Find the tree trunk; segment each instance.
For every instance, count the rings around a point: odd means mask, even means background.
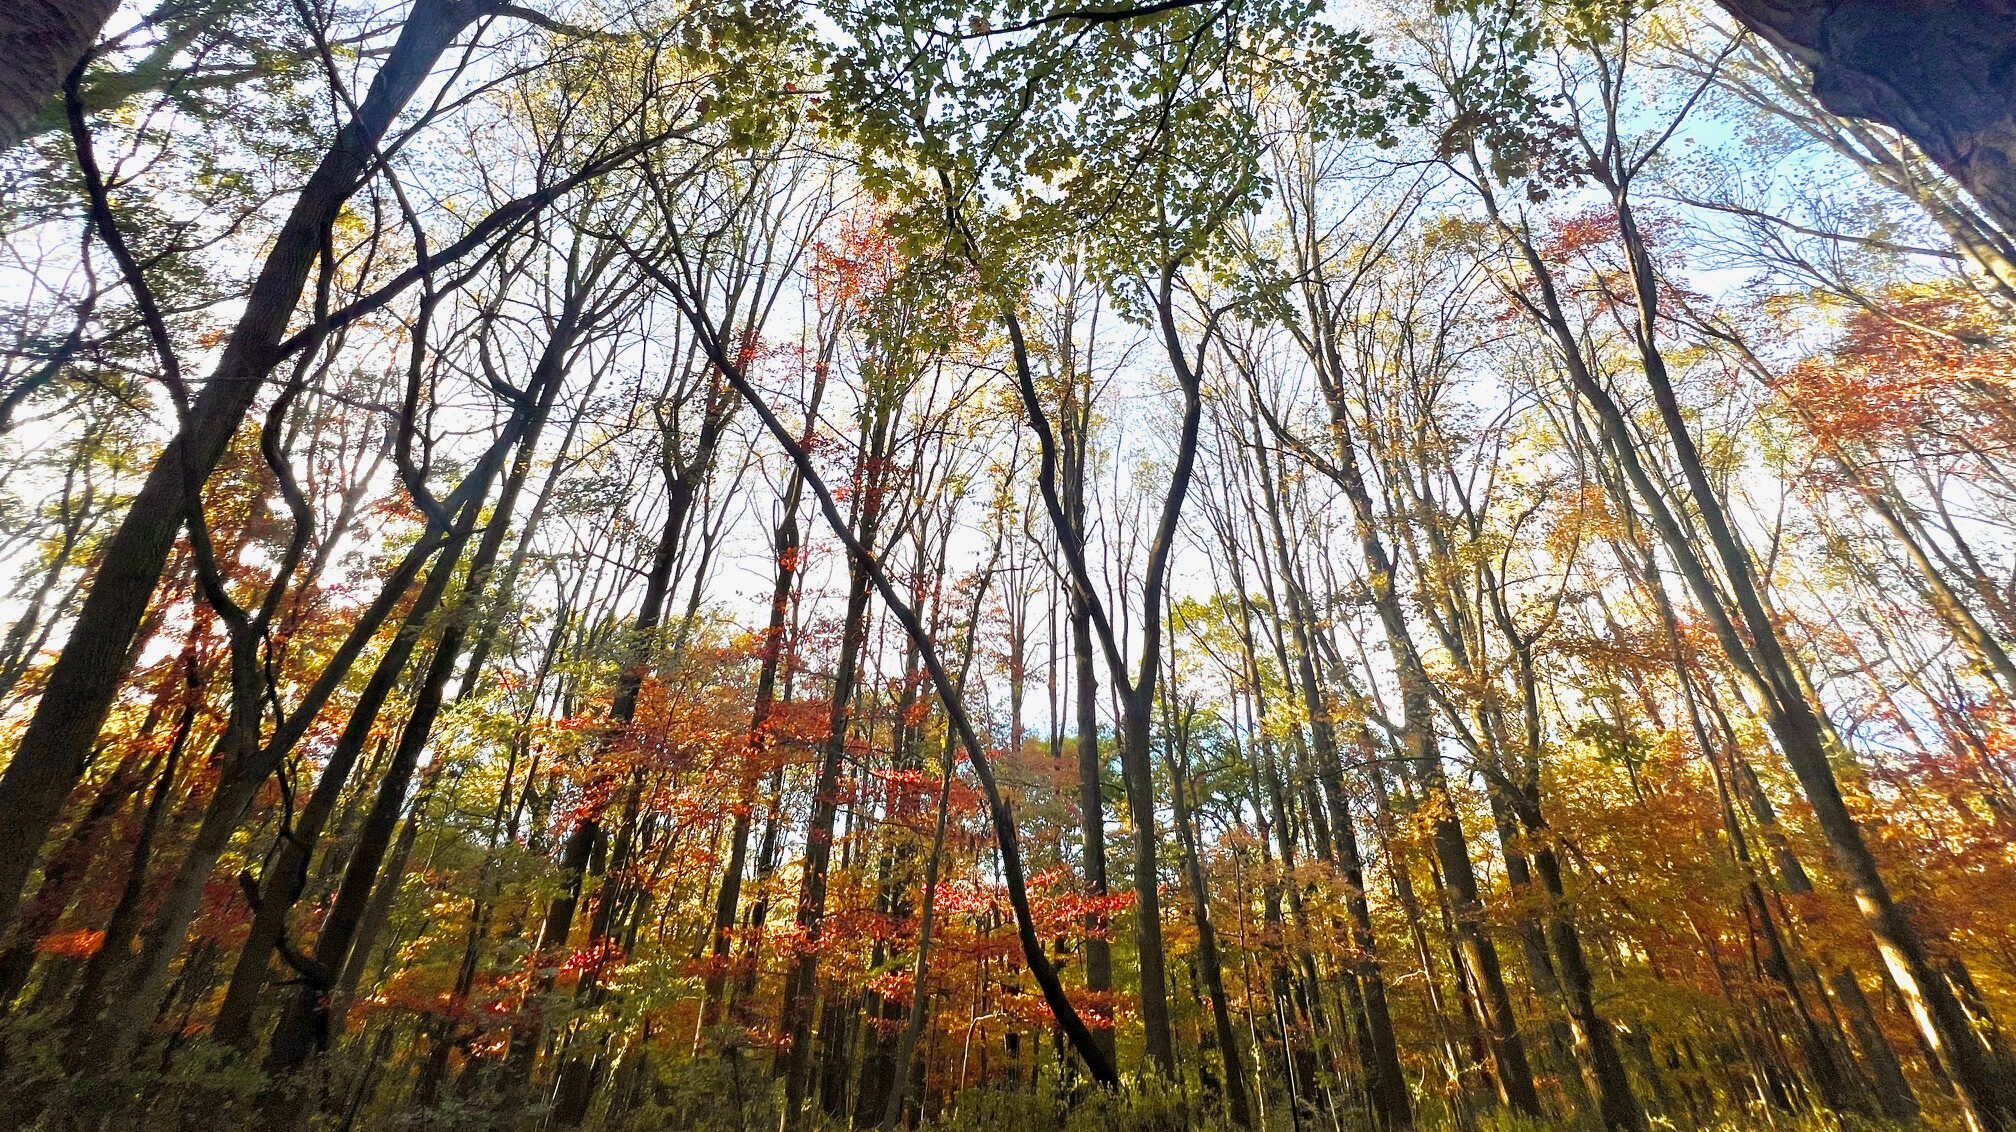
[[[1135,840],[1133,867],[1139,1003],[1147,1057],[1156,1070],[1172,1081],[1175,1077],[1175,1057],[1168,1002],[1168,987],[1159,895],[1159,875],[1151,746],[1153,739],[1149,705],[1141,703],[1138,690],[1122,695],[1121,760]]]
[[[418,0],[365,97],[303,187],[268,253],[216,368],[191,407],[185,425],[161,454],[105,548],[101,565],[12,760],[0,777],[0,934],[11,925],[21,891],[74,784],[84,773],[135,644],[135,638],[172,546],[206,477],[221,459],[279,357],[281,342],[329,228],[361,179],[393,121],[456,35],[485,10],[476,0]]]
[[[1185,772],[1172,754],[1168,761],[1171,774],[1173,814],[1184,861],[1185,874],[1191,896],[1193,926],[1198,934],[1198,961],[1210,1004],[1214,1031],[1224,1071],[1223,1076],[1232,1122],[1240,1128],[1253,1127],[1244,1066],[1231,1020],[1222,974],[1222,964],[1209,904],[1208,890],[1200,859],[1196,833],[1184,785]]]
[[[212,1030],[217,1040],[240,1046],[250,1042],[252,1018],[273,952],[283,938],[292,908],[303,892],[308,866],[326,822],[331,817],[357,758],[375,728],[380,709],[433,610],[426,591],[412,612],[360,701],[291,830],[284,831],[261,877],[254,917]],[[452,622],[444,631],[407,727],[416,751],[424,746],[443,701],[445,685],[479,604],[484,603],[490,574],[500,552],[575,342],[592,284],[570,272],[568,294],[526,387],[533,404],[515,413],[506,433],[515,437],[517,449],[469,566]],[[454,545],[435,568],[444,581],[458,563]],[[330,982],[319,990],[327,994],[346,963],[339,957],[329,964]]]
[[[1645,1127],[1645,1116],[1633,1090],[1611,1024],[1597,1011],[1593,977],[1576,928],[1568,914],[1565,887],[1550,830],[1535,798],[1523,797],[1513,805],[1533,845],[1531,856],[1534,871],[1538,873],[1548,902],[1547,935],[1561,975],[1576,1052],[1589,1088],[1597,1100],[1604,1127],[1615,1130],[1636,1130]]]
[[[1330,409],[1336,463],[1333,476],[1352,506],[1357,538],[1371,582],[1373,602],[1396,663],[1401,691],[1401,737],[1405,760],[1423,797],[1420,802],[1431,822],[1433,847],[1450,899],[1450,912],[1460,955],[1478,998],[1501,1100],[1525,1115],[1538,1117],[1541,1109],[1496,949],[1481,923],[1483,908],[1465,833],[1451,796],[1434,735],[1433,695],[1396,586],[1394,564],[1380,536],[1373,498],[1360,469],[1339,377],[1343,369],[1333,351],[1318,354]]]
[[[756,800],[757,753],[769,750],[768,721],[775,702],[788,618],[802,551],[797,515],[802,482],[794,475],[783,496],[782,513],[773,540],[777,566],[754,697],[744,771],[731,828],[728,852],[716,904],[711,948],[712,962],[703,984],[702,1027],[719,1022],[725,1005],[729,960]]]
[[[0,71],[0,153],[10,150],[33,132],[32,126],[50,102],[58,97],[65,80],[94,45],[100,31],[119,5],[117,0],[17,0],[0,12],[0,56],[9,62]]]
[[[819,995],[817,945],[822,933],[831,852],[838,809],[839,779],[845,752],[858,664],[866,641],[869,579],[859,567],[853,571],[829,706],[828,729],[813,790],[796,923],[805,943],[790,971],[785,990],[784,1029],[792,1041],[786,1058],[785,1126],[798,1128],[805,1118],[801,1110],[810,1085],[813,1012]],[[858,536],[866,544],[873,536],[873,517],[863,514]]]
[[[770,437],[784,449],[814,495],[828,526],[847,549],[850,558],[868,573],[875,589],[920,654],[933,685],[972,766],[989,808],[989,821],[1000,856],[1001,872],[1016,922],[1018,943],[1026,963],[1057,1023],[1096,1080],[1106,1087],[1118,1086],[1118,1074],[1111,1060],[1104,1056],[1069,997],[1036,929],[1013,812],[999,788],[988,753],[936,648],[915,611],[903,599],[874,555],[856,538],[804,446],[780,420],[744,374],[704,315],[689,307],[688,313],[709,355],[744,402],[757,413]],[[1017,366],[1028,393],[1027,364]]]
[[[888,1094],[880,1122],[881,1132],[892,1132],[898,1126],[905,1104],[919,1104],[922,1080],[915,1065],[917,1041],[923,1029],[927,1007],[926,981],[935,924],[935,894],[943,858],[948,822],[950,789],[955,777],[957,749],[949,732],[942,756],[944,764],[938,796],[932,844],[924,875],[918,938],[912,978],[912,996],[905,1023],[894,1057],[895,1081]]]
[[[1074,588],[1070,614],[1075,680],[1076,745],[1082,855],[1087,892],[1094,900],[1103,901],[1109,893],[1106,855],[1103,760],[1098,743],[1098,688],[1090,618]],[[1103,910],[1086,915],[1085,976],[1087,990],[1099,997],[1090,1010],[1103,1021],[1093,1035],[1109,1058],[1114,1055],[1115,1038],[1110,997],[1113,979],[1108,917]]]
[[[1721,0],[1722,5],[1746,26],[1811,69],[1814,94],[1831,114],[1878,121],[1900,131],[1971,194],[2004,230],[2016,229],[2016,20],[2016,4],[2006,0]]]
[[[1888,1039],[1883,1033],[1876,1016],[1852,969],[1846,966],[1837,967],[1828,983],[1847,1014],[1850,1030],[1874,1081],[1877,1105],[1886,1118],[1906,1125],[1919,1119],[1920,1107],[1914,1091]]]
[[[146,877],[153,850],[195,719],[202,706],[200,677],[193,659],[188,663],[188,684],[181,717],[176,726],[166,757],[131,848],[125,878],[106,925],[104,940],[87,963],[71,1005],[65,1028],[76,1034],[85,1031],[95,1024],[102,1010],[102,990],[116,978],[129,958],[133,935],[139,930]],[[79,1041],[68,1047],[81,1052],[89,1046]]]

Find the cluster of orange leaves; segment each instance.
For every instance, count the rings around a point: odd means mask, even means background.
[[[1981,402],[1982,392],[2005,397],[2016,368],[2016,349],[1997,337],[1976,297],[1952,286],[1896,288],[1882,297],[1881,310],[1858,309],[1845,318],[1840,335],[1826,352],[1799,361],[1779,380],[1780,391],[1798,407],[1816,439],[1826,445],[1860,446],[1923,433],[1927,425]],[[1965,426],[1978,435],[1983,428],[2002,433],[1993,441],[2005,444],[2016,440],[2016,424],[2002,412],[1975,413]]]

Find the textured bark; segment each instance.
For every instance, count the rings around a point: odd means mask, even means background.
[[[191,501],[221,459],[282,353],[281,343],[328,231],[395,120],[455,36],[484,10],[473,0],[419,0],[363,99],[295,200],[246,298],[245,307],[210,378],[204,382],[183,427],[159,457],[106,546],[102,564],[13,758],[0,778],[0,933],[11,924],[20,893],[73,786],[84,772],[125,671],[140,625]]]
[[[1873,120],[1899,130],[1972,195],[2005,231],[2016,226],[2016,4],[2008,0],[1719,0],[1743,24],[1811,69],[1814,95],[1828,111],[1844,117]]]
[[[7,62],[0,70],[0,153],[11,149],[32,133],[33,124],[59,92],[66,76],[79,64],[118,5],[117,0],[15,0],[0,10],[0,58]]]

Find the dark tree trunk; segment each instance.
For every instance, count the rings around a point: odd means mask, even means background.
[[[1101,901],[1109,894],[1106,853],[1103,759],[1099,748],[1098,687],[1090,618],[1074,591],[1070,616],[1075,676],[1075,706],[1082,863],[1088,894]],[[1095,1039],[1111,1057],[1115,1046],[1109,996],[1113,988],[1112,958],[1107,915],[1101,910],[1086,917],[1085,974],[1087,990],[1102,998],[1091,1009],[1103,1022],[1094,1032]]]
[[[0,70],[0,153],[4,153],[33,133],[33,124],[62,89],[64,81],[92,47],[106,22],[119,6],[117,0],[15,0],[0,11],[0,58],[8,61]]]
[[[1811,69],[1814,94],[1828,111],[1841,116],[1873,120],[1897,129],[1970,193],[2006,231],[2016,226],[2016,4],[2008,0],[1719,0],[1743,24]]]
[[[869,581],[864,571],[857,568],[851,581],[829,708],[828,729],[814,786],[796,923],[807,944],[791,969],[785,992],[784,1030],[792,1041],[786,1057],[786,1107],[784,1118],[788,1127],[799,1127],[803,1119],[801,1109],[810,1086],[813,1013],[819,996],[816,946],[823,928],[831,853],[837,815],[839,783],[860,656],[866,642]],[[873,521],[864,515],[858,536],[867,544],[873,535]]]
[[[1224,1087],[1234,1125],[1244,1128],[1254,1127],[1244,1066],[1226,997],[1216,933],[1210,911],[1208,889],[1201,863],[1194,821],[1184,784],[1184,768],[1171,758],[1173,812],[1191,898],[1193,924],[1198,934],[1198,962],[1210,1005],[1214,1032],[1224,1072]]]
[[[74,1033],[83,1032],[95,1023],[102,1009],[101,993],[121,972],[129,958],[132,941],[140,927],[145,881],[154,846],[196,718],[201,708],[201,677],[193,658],[187,662],[188,675],[185,702],[162,767],[131,847],[124,882],[107,922],[104,939],[85,966],[67,1020],[67,1028]],[[80,1042],[72,1047],[80,1052],[88,1047]]]
[[[1087,893],[1099,901],[1109,894],[1105,829],[1104,765],[1099,746],[1098,680],[1090,598],[1074,581],[1066,580],[1071,641],[1082,866]],[[1066,385],[1068,398],[1060,413],[1058,456],[1064,516],[1076,538],[1082,543],[1087,523],[1084,483],[1089,444],[1089,423],[1081,383],[1075,380]],[[1107,918],[1102,910],[1086,915],[1085,976],[1087,990],[1100,997],[1092,1009],[1102,1022],[1093,1035],[1109,1059],[1115,1055],[1115,1037],[1109,998],[1113,985],[1112,960]]]
[[[0,933],[11,924],[21,891],[73,786],[84,772],[136,642],[135,638],[189,507],[221,459],[279,357],[282,339],[328,232],[344,203],[355,190],[390,126],[455,36],[485,9],[474,0],[418,0],[361,104],[299,193],[248,294],[243,312],[211,377],[203,383],[183,428],[160,455],[105,549],[99,570],[10,764],[0,776]]]

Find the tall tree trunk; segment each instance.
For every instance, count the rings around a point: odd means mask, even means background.
[[[1168,1079],[1175,1079],[1175,1056],[1168,1000],[1168,981],[1161,920],[1160,887],[1152,757],[1152,717],[1148,705],[1140,702],[1138,690],[1122,694],[1120,739],[1122,775],[1128,798],[1135,843],[1132,868],[1135,897],[1136,959],[1140,985],[1138,1003],[1144,1031],[1145,1051],[1154,1068]]]
[[[629,726],[635,717],[645,678],[657,653],[659,632],[700,477],[711,469],[714,448],[729,419],[723,394],[715,388],[707,394],[707,410],[691,462],[681,463],[675,454],[666,456],[667,510],[635,622],[630,628],[623,666],[612,691],[607,721],[612,734]],[[606,873],[607,864],[625,865],[634,843],[642,768],[634,772],[613,837],[614,853],[606,854],[594,871],[606,874],[591,925],[591,945],[607,936],[623,881],[622,869]],[[566,1128],[584,1120],[591,1095],[593,1059],[572,1055],[563,1061],[555,1090],[554,1121]],[[576,989],[577,1002],[591,1002],[597,994],[599,963],[583,971]],[[555,942],[564,942],[569,924],[559,924]],[[571,922],[574,901],[563,905]],[[601,828],[599,816],[583,822]]]
[[[1069,997],[1039,935],[1027,890],[1027,879],[1012,810],[1002,794],[990,759],[936,646],[915,611],[896,588],[876,556],[853,533],[830,489],[820,476],[805,445],[787,428],[752,384],[709,316],[695,305],[682,306],[709,357],[740,398],[758,415],[768,435],[785,451],[815,497],[829,528],[845,547],[851,562],[867,573],[877,593],[915,647],[973,768],[989,808],[989,819],[1000,856],[1001,872],[1017,927],[1017,940],[1026,963],[1058,1025],[1094,1077],[1104,1086],[1118,1086],[1118,1075],[1111,1060],[1104,1056]],[[1018,371],[1025,396],[1032,392],[1025,349],[1017,346]],[[678,284],[647,263],[640,265],[663,287],[675,295],[682,293]],[[1046,458],[1046,478],[1054,473],[1054,460]],[[1054,480],[1045,491],[1054,500]],[[1010,336],[1019,343],[1019,327]]]
[[[929,997],[925,988],[935,928],[936,894],[944,852],[949,813],[949,793],[955,777],[957,750],[953,736],[948,732],[942,755],[944,765],[937,802],[932,843],[924,874],[918,935],[912,976],[911,1001],[894,1056],[895,1081],[886,1098],[879,1125],[883,1132],[892,1132],[899,1125],[905,1105],[921,1105],[922,1075],[915,1064],[917,1044],[924,1026]]]
[[[772,748],[767,726],[775,703],[789,613],[799,572],[802,544],[797,515],[803,483],[795,474],[788,483],[781,506],[781,515],[773,536],[776,574],[762,645],[744,765],[731,827],[728,851],[716,902],[711,947],[712,964],[703,983],[702,1026],[718,1023],[725,1007],[729,962],[757,796],[758,774],[757,755]]]
[[[460,626],[450,625],[443,633],[420,680],[413,707],[399,737],[352,848],[335,898],[323,919],[312,956],[299,974],[300,987],[290,996],[273,1036],[268,1065],[279,1070],[291,1069],[327,1045],[329,996],[346,962],[369,897],[406,802],[413,776],[445,697],[443,690],[459,656]],[[451,572],[455,559],[446,557],[436,567],[436,573]]]
[[[1645,1116],[1631,1086],[1612,1026],[1597,1010],[1593,975],[1583,949],[1580,934],[1569,916],[1562,872],[1552,842],[1552,833],[1535,798],[1524,794],[1513,805],[1532,847],[1531,859],[1547,899],[1547,936],[1562,978],[1576,1053],[1591,1093],[1596,1097],[1604,1126],[1614,1130],[1633,1130],[1645,1127]]]
[[[2016,229],[2016,99],[2010,76],[2016,72],[2016,4],[2006,0],[1719,0],[1742,23],[1811,69],[1814,94],[1832,114],[1877,121],[1899,130],[1971,194],[2005,231]]]
[[[34,122],[58,95],[67,76],[79,66],[113,12],[119,7],[117,0],[19,0],[0,11],[0,57],[9,61],[0,71],[0,154],[30,136]]]
[[[802,1110],[810,1084],[813,1013],[819,996],[817,944],[822,935],[831,853],[838,810],[840,777],[850,723],[850,710],[862,651],[866,644],[869,580],[858,566],[852,573],[829,706],[827,735],[821,749],[806,837],[803,871],[795,923],[805,942],[786,979],[783,1028],[791,1042],[786,1058],[784,1119],[788,1127],[798,1128],[806,1117]],[[873,538],[874,518],[863,513],[857,535],[866,544]]]
[[[121,972],[130,955],[130,945],[141,924],[143,896],[147,871],[180,765],[201,706],[201,677],[193,657],[188,660],[186,698],[165,759],[132,844],[121,890],[108,918],[103,940],[86,965],[73,997],[65,1028],[74,1034],[86,1031],[97,1021],[103,1007],[102,992]],[[67,1048],[80,1052],[90,1047],[78,1041]]]
[[[531,968],[531,988],[526,1005],[510,1031],[501,1078],[513,1089],[530,1079],[533,1058],[540,1040],[531,1023],[542,1019],[543,1001],[553,990],[561,951],[566,947],[591,859],[602,834],[600,823],[592,817],[574,824],[562,846],[558,866],[562,887],[548,902],[528,964]]]
[[[1194,821],[1184,784],[1185,770],[1173,754],[1167,755],[1172,784],[1172,807],[1191,900],[1193,925],[1198,935],[1198,962],[1210,1004],[1214,1033],[1222,1061],[1224,1086],[1233,1123],[1240,1128],[1254,1127],[1243,1060],[1231,1019],[1222,973],[1222,962],[1209,904],[1209,892],[1202,867]]]
[[[415,693],[414,701],[350,853],[334,899],[323,919],[312,956],[297,964],[300,986],[290,998],[274,1031],[268,1062],[274,1069],[292,1069],[328,1043],[331,994],[345,969],[405,803],[413,776],[446,700],[446,690],[470,627],[468,609],[482,598],[546,418],[564,380],[569,345],[579,330],[586,290],[571,293],[548,346],[500,437],[470,477],[476,483],[442,555],[387,657],[416,649],[422,628],[441,601],[476,522],[481,501],[503,465],[502,456],[516,444],[518,451],[489,524],[472,557],[458,612],[443,629]],[[375,703],[360,702],[346,731],[360,749],[383,702],[382,693]],[[244,973],[252,989],[241,990],[244,1016],[248,1018],[264,959]],[[333,784],[320,818],[324,821],[342,783]],[[282,939],[276,927],[269,940],[257,936],[252,942],[273,946]],[[381,685],[388,693],[397,669]],[[403,668],[407,655],[397,656],[397,668]]]
[[[1153,283],[1153,302],[1163,350],[1182,392],[1182,415],[1174,465],[1148,545],[1148,557],[1141,574],[1141,618],[1137,673],[1129,678],[1119,639],[1103,606],[1095,598],[1085,545],[1059,491],[1060,447],[1058,434],[1038,390],[1022,325],[1011,304],[1004,304],[1000,315],[1009,338],[1018,391],[1027,419],[1040,440],[1039,488],[1076,591],[1084,596],[1120,697],[1120,763],[1135,826],[1136,935],[1140,1006],[1147,1058],[1165,1076],[1174,1077],[1175,1061],[1160,911],[1154,805],[1152,716],[1164,642],[1162,620],[1154,611],[1162,608],[1177,527],[1194,475],[1201,418],[1201,379],[1180,336],[1174,302],[1180,264],[1162,263]]]
[[[275,733],[262,748],[246,751],[247,741],[228,725],[212,756],[223,774],[206,807],[195,836],[174,873],[135,958],[125,994],[106,1014],[101,1034],[87,1040],[108,1041],[130,1054],[160,1009],[172,966],[212,871],[253,804],[267,777],[306,731],[308,723],[338,682],[327,670],[291,716],[291,725]],[[354,709],[375,717],[379,705],[391,692],[425,622],[446,591],[476,514],[477,500],[465,503],[441,546],[443,550],[388,649],[389,667],[382,663]],[[424,536],[348,635],[332,665],[350,663],[402,595],[438,543]],[[486,491],[494,462],[480,467],[475,476]]]
[[[84,772],[124,674],[135,638],[178,532],[209,474],[217,466],[279,357],[281,343],[308,276],[344,203],[354,193],[392,123],[453,39],[488,7],[477,0],[418,0],[363,99],[298,195],[262,264],[211,378],[203,383],[182,428],[156,461],[105,548],[101,565],[12,760],[0,777],[0,933],[11,925],[22,889],[73,786]]]
[[[1090,597],[1073,580],[1066,578],[1071,646],[1081,854],[1086,890],[1100,908],[1084,917],[1085,982],[1097,1001],[1091,1008],[1102,1024],[1094,1029],[1094,1038],[1109,1059],[1115,1055],[1115,1034],[1110,1001],[1113,979],[1109,925],[1103,902],[1108,895],[1104,762],[1100,752],[1098,680]],[[1060,412],[1059,451],[1064,516],[1081,544],[1088,526],[1084,487],[1089,448],[1089,418],[1081,381],[1074,378],[1066,384],[1067,399]]]
[[[407,727],[415,753],[424,746],[443,701],[445,683],[486,594],[490,576],[505,539],[584,318],[593,278],[581,279],[577,261],[570,264],[567,293],[542,353],[528,380],[526,394],[533,402],[517,411],[508,432],[516,435],[517,448],[469,566],[452,622],[444,631]],[[304,891],[308,867],[326,822],[333,814],[357,758],[375,728],[383,695],[372,701],[368,690],[346,727],[301,812],[283,832],[260,879],[253,921],[212,1029],[217,1040],[241,1046],[250,1041],[252,1016],[265,983],[272,952],[281,944],[293,906]],[[373,685],[389,691],[406,659],[402,656],[373,675]],[[410,614],[399,639],[412,649],[431,609],[416,622]],[[316,991],[326,996],[345,964],[337,957],[325,969],[330,978]],[[444,557],[436,572],[453,569],[455,556]],[[392,772],[399,766],[400,750],[394,751]],[[400,650],[396,644],[386,657],[389,663]],[[401,750],[409,743],[402,733]]]

